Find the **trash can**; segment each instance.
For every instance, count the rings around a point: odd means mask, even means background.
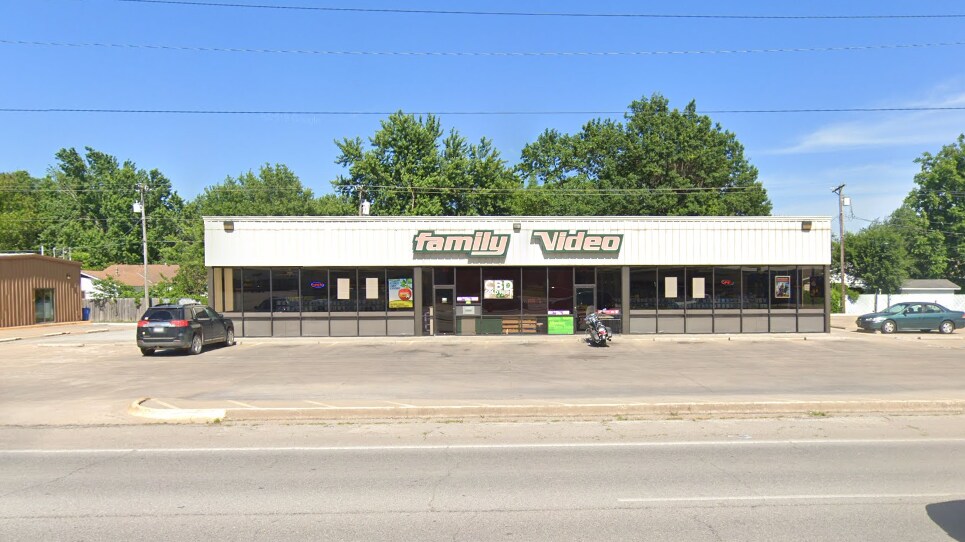
[[[85,307],[83,308],[82,309],[82,320],[85,321],[89,321],[90,319],[90,314],[91,310],[89,307]]]

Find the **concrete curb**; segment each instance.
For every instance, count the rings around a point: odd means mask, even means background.
[[[179,422],[249,421],[370,420],[493,418],[586,418],[613,417],[658,418],[693,417],[735,417],[802,416],[817,417],[834,415],[965,414],[965,400],[845,401],[773,401],[749,402],[659,403],[537,404],[499,405],[385,406],[320,407],[316,408],[286,407],[203,409],[160,409],[143,406],[149,397],[133,402],[129,410],[132,415],[152,419]]]
[[[164,421],[194,423],[213,423],[224,419],[226,413],[225,409],[158,409],[144,406],[143,403],[150,400],[150,398],[143,398],[133,402],[128,408],[128,413],[134,416],[144,418]]]
[[[0,343],[17,341],[22,340],[22,337],[12,337],[8,338],[0,338]]]

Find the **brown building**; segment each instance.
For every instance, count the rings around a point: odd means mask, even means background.
[[[34,254],[0,254],[0,327],[23,326],[44,323],[80,321],[82,317],[80,279],[81,266],[78,262]]]

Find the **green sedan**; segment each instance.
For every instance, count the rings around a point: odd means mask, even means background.
[[[942,333],[951,333],[957,328],[965,327],[965,312],[959,311],[952,311],[943,306],[936,303],[918,302],[903,302],[891,306],[883,311],[860,316],[856,322],[859,329],[869,331],[879,330],[883,333],[892,333],[898,331],[925,331],[938,330]]]

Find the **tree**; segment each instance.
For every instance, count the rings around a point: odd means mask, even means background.
[[[928,220],[918,214],[905,203],[898,209],[885,221],[885,225],[895,230],[902,238],[911,263],[909,270],[909,278],[920,279],[940,278],[945,276],[948,266],[948,261],[944,237],[941,232],[929,229]]]
[[[0,173],[0,251],[39,251],[38,236],[44,228],[44,220],[40,212],[39,198],[44,194],[41,190],[42,180],[33,178],[25,170],[11,173]]]
[[[927,152],[915,161],[921,165],[921,170],[915,177],[916,188],[911,191],[905,202],[935,235],[931,238],[934,243],[941,236],[947,259],[947,277],[959,284],[965,284],[965,196],[965,134],[961,134],[955,143],[945,146],[935,156]]]
[[[191,297],[201,299],[207,297],[207,273],[204,264],[204,237],[203,216],[307,216],[323,214],[354,214],[354,207],[331,195],[316,199],[311,190],[305,187],[295,173],[283,164],[266,165],[260,168],[257,174],[249,171],[234,178],[229,176],[221,183],[207,188],[185,207],[184,231],[181,238],[174,248],[178,255],[175,261],[180,265],[179,273],[171,280],[170,289],[181,297]]]
[[[698,115],[693,101],[682,111],[669,109],[669,100],[656,93],[649,100],[645,98],[631,103],[624,123],[603,119],[592,120],[576,135],[562,134],[555,130],[547,130],[534,142],[525,147],[517,171],[535,191],[525,193],[520,202],[522,214],[651,215],[768,215],[771,204],[762,185],[757,180],[757,170],[743,157],[743,148],[732,133],[725,131],[706,116]]]
[[[397,112],[382,121],[381,127],[369,141],[371,148],[367,149],[360,137],[335,142],[341,152],[336,162],[348,169],[348,176],[341,175],[332,183],[336,192],[357,205],[363,199],[372,202],[371,213],[377,215],[422,215],[426,216],[481,215],[504,215],[513,212],[513,192],[520,186],[489,140],[482,138],[478,144],[470,144],[454,129],[443,139],[443,130],[437,117],[430,115],[424,118]]]
[[[43,190],[53,195],[42,199],[40,212],[44,218],[44,228],[39,234],[39,243],[51,247],[71,247],[73,258],[81,261],[85,267],[96,268],[116,263],[139,263],[143,260],[140,216],[133,212],[132,204],[139,199],[138,186],[144,184],[147,188],[145,203],[148,215],[148,256],[151,261],[162,260],[170,251],[166,249],[179,235],[182,200],[172,189],[170,181],[157,170],[144,171],[129,160],[120,165],[116,158],[88,147],[83,157],[74,149],[61,149],[57,154],[58,166],[51,171]]]
[[[897,293],[901,285],[909,276],[914,264],[906,248],[906,240],[897,229],[887,224],[874,223],[858,233],[846,235],[846,260],[850,264],[852,273],[863,281],[871,291],[881,290],[886,293]]]
[[[91,295],[91,299],[98,302],[113,301],[124,298],[140,299],[142,296],[142,291],[132,286],[127,285],[120,282],[113,277],[109,276],[103,279],[97,279],[93,280],[93,285],[94,289]]]

